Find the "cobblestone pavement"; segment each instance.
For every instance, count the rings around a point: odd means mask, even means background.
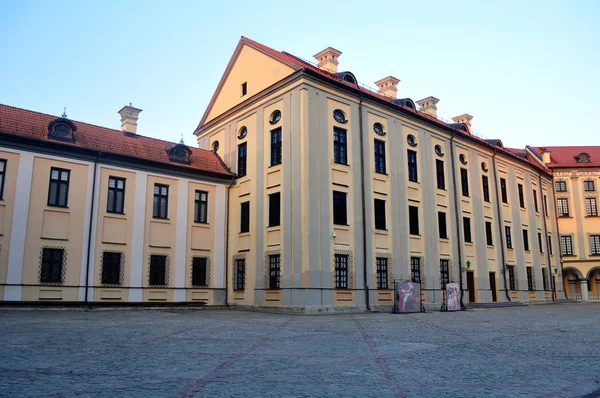
[[[403,315],[371,314],[303,316],[222,310],[0,310],[0,396],[105,396],[109,397],[146,396],[302,396],[455,396],[468,397],[491,396],[582,396],[600,389],[600,304],[564,304],[497,309],[473,310],[457,313],[434,313]]]

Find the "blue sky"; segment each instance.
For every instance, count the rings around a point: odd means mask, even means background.
[[[0,11],[0,103],[57,115],[66,107],[71,119],[120,129],[118,110],[129,101],[141,109],[138,133],[178,142],[182,134],[187,144],[196,144],[192,133],[202,115],[241,35],[245,36],[279,50],[284,50],[306,59],[329,45],[342,51],[339,69],[352,71],[360,82],[373,86],[373,82],[390,74],[400,79],[399,96],[416,100],[432,95],[440,99],[438,114],[447,119],[466,112],[474,116],[473,131],[487,138],[501,138],[506,146],[545,145],[600,145],[600,129],[595,119],[600,103],[600,1],[472,1],[304,2],[242,1],[15,1],[3,0]]]

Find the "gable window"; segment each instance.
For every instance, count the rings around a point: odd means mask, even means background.
[[[486,236],[486,241],[488,246],[493,246],[493,240],[492,227],[492,223],[487,221],[485,222]]]
[[[502,202],[508,204],[508,199],[507,190],[506,179],[502,178],[500,178],[501,194],[501,196]]]
[[[516,290],[515,275],[514,267],[513,265],[509,265],[508,267],[509,281],[509,289],[512,290]]]
[[[521,208],[525,208],[524,194],[523,190],[523,186],[522,184],[518,184],[518,188],[519,202]]]
[[[122,252],[103,251],[102,261],[101,282],[104,285],[119,285],[123,282],[121,281],[122,269]]]
[[[125,182],[125,178],[114,177],[110,176],[108,182],[107,212],[111,213],[124,214],[124,204]]]
[[[591,255],[600,255],[600,235],[590,235],[590,243]]]
[[[375,224],[375,229],[380,230],[386,230],[386,213],[385,200],[378,199],[374,199]]]
[[[388,259],[384,257],[377,257],[376,260],[376,265],[377,289],[388,289]]]
[[[529,243],[529,239],[528,230],[524,229],[522,231],[523,236],[524,248],[525,251],[529,251],[530,250]]]
[[[539,212],[537,196],[537,192],[534,188],[533,192],[534,206],[535,212]]]
[[[447,229],[446,220],[446,213],[442,212],[438,212],[438,220],[439,238],[442,239],[448,239]]]
[[[462,196],[469,197],[469,189],[468,174],[467,169],[461,167],[460,172],[461,178],[461,182]]]
[[[280,225],[280,193],[278,192],[269,195],[269,203],[268,226],[271,227]]]
[[[204,191],[197,190],[195,191],[194,214],[194,221],[198,223],[207,223],[208,221],[207,217],[208,203],[208,192]]]
[[[280,289],[280,254],[276,254],[274,255],[269,255],[269,286],[268,284],[269,289]]]
[[[569,212],[568,199],[566,198],[558,198],[557,201],[558,217],[569,217]]]
[[[246,269],[245,265],[245,259],[237,259],[235,263],[236,268],[235,269],[235,281],[234,290],[239,291],[243,291],[245,288],[245,273]]]
[[[250,231],[250,203],[251,202],[247,201],[246,202],[242,202],[240,205],[240,233],[246,233]]]
[[[63,283],[63,271],[65,250],[61,248],[42,248],[42,260],[40,276],[40,283],[54,283],[59,284]]]
[[[375,139],[374,142],[374,150],[375,168],[375,172],[381,174],[386,174],[386,163],[385,142],[383,141]]]
[[[508,249],[512,249],[513,247],[512,243],[511,228],[510,226],[505,226],[506,244],[506,245]]]
[[[272,166],[277,165],[282,163],[282,140],[281,131],[282,133],[281,127],[271,131],[271,161],[270,165]]]
[[[584,189],[584,191],[595,191],[595,187],[594,182],[593,180],[583,181]]]
[[[411,150],[407,150],[408,173],[408,177],[409,181],[416,182],[418,182],[418,176],[417,159],[417,155],[416,151]]]
[[[238,177],[242,177],[246,176],[247,170],[247,143],[243,143],[239,145],[238,146]]]
[[[334,224],[339,225],[347,225],[347,194],[343,192],[333,191],[333,220]]]
[[[247,95],[247,82],[245,82],[241,84],[241,96],[243,96]]]
[[[540,253],[543,253],[542,236],[542,234],[538,232],[538,244]]]
[[[598,216],[596,198],[587,198],[585,199],[586,209],[586,215],[589,216]]]
[[[445,176],[444,163],[441,159],[436,159],[436,169],[437,185],[437,189],[444,190],[445,190]]]
[[[339,164],[343,164],[348,165],[347,152],[347,134],[346,130],[334,127],[334,162]]]
[[[419,220],[418,207],[413,206],[409,206],[409,233],[412,235],[419,235]]]
[[[465,242],[470,243],[472,243],[471,226],[470,222],[470,218],[466,217],[463,217],[463,228],[464,238]]]
[[[348,255],[335,254],[335,289],[348,289]]]
[[[556,181],[555,184],[555,188],[556,192],[567,192],[567,188],[566,183],[565,181]]]
[[[411,267],[411,281],[414,283],[421,283],[421,275],[420,258],[418,257],[411,257],[410,261]]]
[[[208,258],[204,257],[192,257],[192,286],[208,286]]]
[[[5,180],[6,166],[7,160],[5,159],[0,159],[0,200],[4,200],[4,192]]]
[[[527,278],[528,288],[529,291],[533,291],[534,289],[533,270],[533,268],[531,267],[526,267]]]
[[[70,175],[70,170],[55,168],[51,168],[48,198],[48,206],[61,207],[67,207]]]
[[[155,184],[154,187],[153,213],[153,217],[156,218],[166,219],[168,216],[168,196],[169,186],[162,184]]]
[[[489,203],[490,201],[489,182],[488,178],[486,175],[482,175],[482,183],[483,195],[484,201]]]
[[[149,275],[149,286],[166,286],[168,283],[168,278],[167,255],[160,255],[154,254],[150,256]]]
[[[560,237],[561,247],[561,252],[563,256],[572,256],[573,254],[572,240],[571,236],[562,236]]]
[[[447,284],[450,283],[449,276],[449,260],[445,259],[441,259],[440,262],[440,278],[442,289],[445,289]]]

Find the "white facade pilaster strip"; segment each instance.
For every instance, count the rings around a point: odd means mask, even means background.
[[[185,281],[186,262],[187,242],[188,185],[188,180],[180,179],[178,186],[176,226],[176,243],[175,250],[174,273],[175,277],[174,284],[175,288],[174,293],[174,302],[182,302],[186,301]]]
[[[144,237],[146,209],[147,177],[147,172],[138,171],[136,174],[134,206],[133,225],[133,231],[131,257],[130,284],[129,297],[129,302],[142,302],[142,297],[143,266],[144,262],[143,254],[144,252]]]
[[[96,173],[94,177],[94,167],[89,165],[88,174],[88,184],[86,196],[86,204],[84,220],[84,231],[82,249],[82,257],[80,271],[80,287],[78,293],[78,301],[85,301],[85,284],[88,262],[89,260],[88,291],[88,300],[93,301],[94,272],[95,256],[96,239],[99,189],[100,166],[96,166]],[[92,221],[91,236],[90,241],[90,217],[92,210],[92,202],[94,212]],[[88,253],[88,241],[90,244],[90,249]],[[94,191],[94,184],[97,186]]]
[[[225,273],[225,233],[226,191],[225,186],[221,184],[216,184],[215,213],[215,219],[210,221],[214,223],[215,232],[214,235],[215,239],[214,248],[214,271],[213,273],[214,277],[213,288],[225,288],[224,271]]]

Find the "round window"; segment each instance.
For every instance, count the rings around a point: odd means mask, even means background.
[[[439,156],[443,156],[444,154],[443,155],[442,149],[440,145],[435,145],[434,149],[436,154]]]
[[[416,140],[415,142],[415,137],[412,135],[408,135],[407,137],[407,141],[408,145],[412,147],[416,147],[417,145]]]
[[[467,162],[466,158],[464,154],[460,154],[459,156],[459,160],[462,164],[466,165],[467,163]]]
[[[343,124],[346,123],[346,118],[344,112],[339,109],[335,109],[337,110],[334,110],[333,115],[334,119],[339,123]]]
[[[383,136],[386,134],[383,129],[383,125],[380,123],[375,123],[373,126],[374,132],[378,135]]]
[[[277,110],[273,111],[270,118],[270,124],[274,124],[278,123],[281,119],[281,111]]]
[[[238,138],[241,139],[245,138],[247,134],[247,129],[244,125],[242,128],[241,127],[238,134]]]
[[[487,164],[484,161],[483,163],[482,161],[481,166],[482,171],[487,172],[488,170]]]
[[[219,148],[219,143],[218,141],[214,141],[212,145],[212,150],[215,152],[217,152]]]
[[[58,123],[53,126],[53,133],[55,136],[62,137],[67,137],[71,134],[71,130],[69,126],[67,124],[63,123]]]

